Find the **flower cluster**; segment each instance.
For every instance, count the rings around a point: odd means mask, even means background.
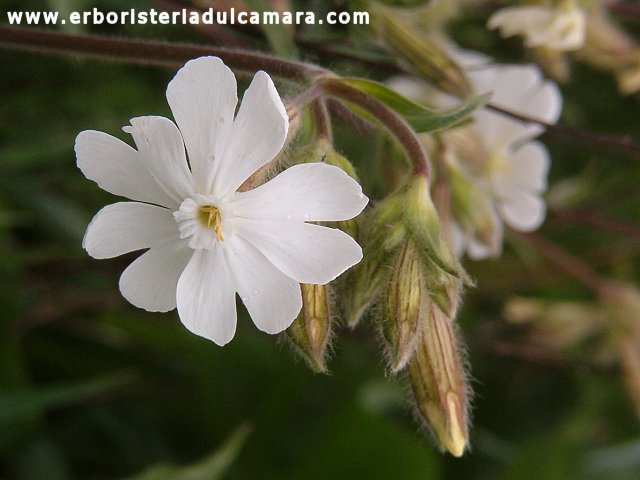
[[[442,150],[434,153],[442,158],[451,189],[451,216],[449,226],[449,239],[458,255],[465,251],[473,258],[478,259],[499,255],[502,248],[503,222],[520,232],[536,230],[544,220],[546,209],[541,196],[545,188],[550,159],[545,146],[534,139],[543,132],[543,126],[518,121],[498,112],[484,108],[475,113],[471,124],[441,134],[438,146]],[[548,123],[554,123],[559,116],[562,104],[561,95],[554,83],[544,80],[540,71],[533,65],[498,65],[485,56],[448,47],[451,54],[463,68],[476,93],[491,93],[491,104],[512,112]],[[389,82],[392,87],[417,101],[429,100],[445,106],[451,102],[450,98],[433,92],[427,85],[407,77],[400,77]],[[435,149],[430,137],[424,136],[425,143]]]

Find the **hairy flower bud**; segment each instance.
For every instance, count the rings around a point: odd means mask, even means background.
[[[301,284],[303,304],[302,311],[286,331],[286,336],[296,351],[306,362],[311,369],[319,373],[327,373],[326,365],[327,349],[332,331],[332,323],[330,309],[328,285]]]
[[[391,372],[395,373],[405,367],[415,350],[418,335],[420,320],[424,316],[425,304],[428,297],[423,281],[422,268],[422,261],[413,242],[407,238],[396,256],[391,272],[383,293],[380,307],[382,334],[385,340]]]
[[[404,198],[404,221],[408,234],[413,238],[420,253],[428,264],[433,264],[427,268],[427,275],[431,274],[435,278],[442,273],[446,273],[461,280],[466,283],[471,283],[463,268],[452,253],[441,235],[440,220],[435,206],[431,198],[428,179],[421,175],[414,175],[409,181]],[[428,271],[433,269],[433,273]]]
[[[462,455],[468,444],[468,423],[469,391],[458,345],[454,336],[454,331],[451,319],[440,310],[437,305],[430,303],[427,314],[421,325],[420,337],[415,354],[409,364],[408,374],[417,413],[434,435],[439,447],[457,457]]]
[[[363,260],[349,272],[349,281],[344,284],[345,292],[343,305],[344,315],[349,327],[353,328],[358,324],[365,313],[374,302],[384,285],[387,275],[387,266],[396,251],[406,236],[406,231],[401,221],[403,200],[402,194],[394,194],[381,201],[370,214],[363,219],[364,226],[359,232],[359,239],[364,246]]]
[[[465,97],[473,91],[464,73],[454,60],[428,36],[401,17],[400,11],[379,6],[374,12],[374,28],[396,52],[422,75],[433,82],[443,90],[458,96]]]

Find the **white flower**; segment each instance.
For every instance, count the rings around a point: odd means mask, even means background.
[[[482,139],[488,156],[484,164],[486,174],[490,181],[499,214],[506,223],[517,230],[530,231],[539,227],[545,217],[545,205],[540,196],[546,189],[546,180],[550,159],[544,144],[532,140],[543,132],[545,128],[537,124],[526,124],[493,111],[483,109],[475,113],[474,127]],[[549,123],[555,123],[561,112],[562,98],[558,88],[553,82],[545,81],[539,69],[532,65],[520,66],[495,66],[467,73],[476,91],[481,92],[492,91],[491,103],[510,111]]]
[[[487,25],[489,29],[499,29],[502,36],[507,37],[515,35],[524,35],[526,47],[544,47],[554,50],[564,51],[577,50],[584,45],[586,33],[586,13],[578,6],[574,0],[566,0],[557,7],[537,6],[507,7],[500,9],[489,18]]]
[[[123,296],[135,306],[151,311],[169,311],[177,306],[180,319],[189,330],[222,346],[233,338],[237,322],[235,294],[239,295],[259,330],[274,334],[287,328],[299,313],[302,303],[299,283],[326,284],[363,258],[360,246],[342,231],[306,222],[347,220],[359,214],[368,202],[359,185],[339,168],[320,163],[295,165],[263,185],[246,192],[236,191],[250,175],[274,158],[283,147],[288,129],[288,116],[270,77],[264,72],[257,72],[234,119],[237,98],[236,80],[230,69],[214,56],[190,60],[169,84],[166,96],[178,126],[166,118],[154,116],[134,118],[124,130],[132,135],[138,150],[103,132],[85,131],[78,135],[75,148],[80,170],[103,189],[135,201],[111,204],[97,213],[88,228],[82,245],[93,258],[108,258],[138,250],[149,248],[122,273],[119,285]]]
[[[447,160],[451,169],[465,171],[465,177],[475,182],[474,194],[484,192],[485,199],[474,197],[473,201],[466,202],[474,211],[472,217],[481,220],[482,230],[471,231],[453,218],[451,224],[451,242],[454,250],[461,254],[465,251],[474,259],[496,256],[501,252],[503,229],[502,221],[516,230],[529,231],[537,229],[545,219],[546,207],[541,196],[546,189],[546,182],[550,159],[545,146],[534,139],[545,130],[539,124],[526,124],[486,108],[475,112],[470,141],[468,132],[458,129],[445,133],[453,143],[467,142],[471,144],[462,146],[464,158]],[[539,69],[534,65],[519,66],[490,64],[488,58],[474,53],[457,51],[452,48],[447,48],[466,70],[466,74],[477,93],[492,92],[491,103],[510,111],[554,124],[561,112],[562,98],[557,86],[553,82],[545,81]],[[415,99],[415,87],[406,88],[407,80],[391,82],[400,93],[407,92]],[[436,94],[430,98],[442,106],[451,106],[451,98]]]

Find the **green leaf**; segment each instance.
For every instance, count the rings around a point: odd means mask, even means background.
[[[375,98],[391,108],[405,119],[414,130],[418,133],[432,132],[450,128],[464,121],[472,112],[481,107],[488,101],[489,95],[477,95],[471,97],[453,109],[442,111],[429,107],[420,105],[390,89],[381,83],[359,78],[340,78],[341,82],[357,89]],[[356,113],[362,115],[361,110]]]
[[[151,467],[141,474],[133,477],[129,477],[129,480],[215,480],[223,478],[229,468],[238,456],[252,429],[248,424],[241,424],[220,448],[216,450],[206,458],[194,464],[183,467],[178,467],[170,465],[156,465]]]
[[[297,53],[292,33],[293,31],[288,29],[286,25],[279,23],[272,24],[260,22],[260,25],[274,54],[289,58],[295,58]],[[264,0],[246,0],[246,4],[250,7],[252,11],[257,12],[261,14],[266,11],[271,11],[274,9]]]
[[[88,398],[109,392],[131,382],[134,378],[133,374],[125,373],[111,375],[87,382],[72,385],[20,390],[7,390],[0,392],[0,425],[35,416],[51,408],[58,408],[82,401]]]

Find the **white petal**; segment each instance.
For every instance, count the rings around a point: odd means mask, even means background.
[[[545,39],[545,43],[548,48],[564,51],[578,50],[584,45],[586,36],[586,12],[574,3],[573,7],[570,11],[558,12],[553,21],[549,26],[547,34]]]
[[[193,180],[187,164],[182,136],[173,122],[166,118],[157,116],[147,116],[130,119],[131,126],[124,127],[123,130],[131,134],[136,144],[141,160],[157,184],[161,186],[178,204],[193,193]]]
[[[556,84],[550,81],[541,81],[522,94],[517,105],[514,105],[514,111],[548,123],[555,123],[559,117],[562,109],[562,96]]]
[[[475,51],[461,49],[457,44],[451,43],[445,44],[445,49],[457,63],[471,73],[477,69],[485,68],[494,61],[492,58],[482,53]]]
[[[467,252],[470,258],[474,260],[482,260],[492,256],[497,256],[500,252],[493,252],[490,248],[471,237],[467,246]]]
[[[453,221],[449,223],[448,236],[448,243],[451,249],[459,259],[464,253],[468,240],[466,235],[458,225],[458,224]]]
[[[300,311],[302,306],[301,292],[299,283],[282,273],[253,246],[241,237],[236,235],[227,247],[231,251],[229,258],[233,258],[231,269],[235,278],[236,288],[254,323],[261,330],[267,333],[273,334],[281,332],[289,327]]]
[[[175,240],[156,245],[133,262],[121,275],[119,285],[121,293],[129,302],[138,307],[150,311],[165,312],[176,308],[176,291],[178,280],[193,252],[181,242]]]
[[[500,214],[507,224],[517,230],[527,232],[535,230],[543,223],[546,213],[546,206],[544,200],[537,195],[520,190],[514,189],[508,197],[501,198],[498,208]]]
[[[233,73],[218,57],[201,57],[188,62],[178,72],[167,88],[167,99],[185,142],[197,192],[205,194],[210,193],[210,182],[216,164],[222,160],[222,150],[228,138],[237,102],[237,84]]]
[[[538,88],[538,84],[542,81],[540,72],[535,66],[493,66],[487,69],[490,73],[482,77],[480,73],[469,75],[473,79],[477,79],[474,83],[479,92],[492,91],[491,103],[506,110],[525,115],[531,115],[523,106],[531,88]],[[544,129],[538,125],[529,124],[506,116],[502,114],[484,109],[477,113],[475,125],[489,146],[496,146],[507,145],[524,138],[532,138],[541,133]],[[477,85],[481,77],[483,85]]]
[[[110,258],[134,251],[150,247],[157,243],[172,239],[178,239],[179,231],[171,211],[165,208],[137,202],[121,202],[104,207],[95,215],[88,227],[83,240],[83,247],[93,257],[99,259]]]
[[[175,208],[177,204],[159,185],[155,183],[136,151],[128,145],[115,137],[99,131],[83,131],[77,137],[75,143],[75,150],[77,158],[77,165],[87,178],[94,181],[103,189],[111,193],[134,200],[162,205],[171,208]]]
[[[512,155],[512,181],[520,188],[527,191],[540,193],[546,189],[548,171],[550,162],[548,152],[545,146],[539,142],[530,142],[517,149]]]
[[[553,15],[553,11],[549,8],[538,6],[523,6],[519,7],[507,7],[499,10],[492,14],[487,23],[488,29],[499,29],[502,37],[508,37],[519,34],[529,36],[545,31],[547,25],[551,22]]]
[[[241,236],[252,244],[272,263],[285,274],[300,283],[325,284],[334,279],[362,259],[362,249],[350,236],[339,230],[321,226],[292,221],[278,222],[274,221],[236,218],[234,222],[235,233]]]
[[[250,191],[237,193],[233,199],[233,210],[235,215],[243,217],[279,220],[316,221],[337,221],[350,219],[358,215],[368,203],[368,198],[363,195],[360,185],[340,168],[321,163],[298,164],[289,168],[268,182]]]
[[[288,116],[281,99],[271,79],[264,71],[257,72],[245,93],[238,113],[234,121],[221,162],[217,166],[212,178],[213,182],[212,192],[217,196],[223,196],[228,193],[233,192],[252,174],[275,157],[283,147],[288,132]]]
[[[559,117],[562,106],[562,98],[559,90],[555,83],[544,80],[539,69],[533,65],[492,66],[485,69],[468,73],[477,92],[482,93],[492,91],[491,103],[506,110],[553,124]],[[530,140],[544,131],[542,126],[519,121],[499,113],[484,109],[474,115],[476,119],[475,126],[489,147],[502,146]]]
[[[235,334],[237,319],[234,280],[222,247],[217,246],[210,250],[196,250],[184,271],[180,277],[177,288],[177,303],[179,315],[182,322],[190,331],[198,335],[211,340],[221,346],[229,342]]]

